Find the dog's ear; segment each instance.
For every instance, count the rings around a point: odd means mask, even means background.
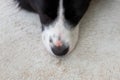
[[[80,20],[83,16],[88,8],[89,4],[91,0],[64,0],[65,16],[66,20],[70,23],[74,25],[73,26],[77,25]]]
[[[19,7],[28,11],[35,12],[36,12],[30,5],[28,2],[28,0],[13,0],[18,3],[18,7]]]

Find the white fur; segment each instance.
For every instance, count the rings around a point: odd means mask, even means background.
[[[75,46],[77,42],[78,38],[79,28],[77,25],[76,28],[71,30],[68,26],[70,26],[65,20],[64,16],[63,15],[64,9],[62,3],[63,5],[63,0],[60,0],[60,3],[58,15],[59,15],[55,21],[53,23],[46,27],[47,26],[43,26],[46,28],[45,29],[42,34],[42,39],[44,44],[49,52],[53,54],[52,50],[51,52],[51,46],[52,48],[53,44],[51,44],[49,40],[50,40],[50,36],[53,40],[54,45],[55,43],[58,39],[59,36],[61,36],[61,40],[65,42],[66,44],[67,45],[68,45],[70,49],[69,52],[71,52]]]

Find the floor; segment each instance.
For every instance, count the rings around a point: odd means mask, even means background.
[[[80,33],[79,42],[75,50],[70,54],[64,57],[59,58],[51,55],[47,52],[41,41],[41,29],[38,15],[33,13],[30,13],[26,11],[18,9],[16,3],[15,3],[11,0],[0,0],[0,80],[120,80],[120,0],[93,0],[89,9],[83,18],[80,23]]]

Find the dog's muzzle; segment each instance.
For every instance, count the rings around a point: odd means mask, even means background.
[[[63,56],[69,52],[69,46],[66,46],[64,42],[63,44],[63,42],[59,40],[57,41],[56,42],[53,46],[54,47],[51,47],[52,52],[57,56]]]

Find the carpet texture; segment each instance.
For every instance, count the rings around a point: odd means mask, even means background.
[[[120,0],[93,0],[89,9],[83,18],[80,23],[80,33],[79,42],[75,50],[70,54],[66,56],[61,58],[55,57],[49,54],[46,50],[42,42],[41,41],[41,29],[40,25],[39,16],[36,14],[27,12],[16,7],[18,5],[11,0],[0,0],[0,80],[120,80]]]

